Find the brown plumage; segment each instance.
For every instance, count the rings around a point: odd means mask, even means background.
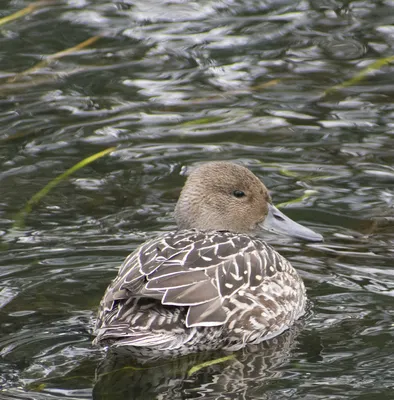
[[[176,220],[179,228],[184,229],[212,230],[216,231],[220,230],[241,233],[249,233],[255,231],[257,225],[263,221],[268,212],[268,204],[272,202],[267,189],[259,179],[246,168],[236,164],[220,162],[212,162],[200,166],[192,171],[185,184],[175,209]],[[243,192],[246,196],[236,198],[233,193],[235,190]]]
[[[272,206],[268,191],[258,178],[242,166],[226,162],[216,162],[202,165],[192,172],[183,189],[175,210],[179,231],[167,233],[142,245],[124,261],[117,276],[108,288],[101,302],[96,329],[95,343],[125,348],[135,353],[150,356],[159,356],[183,354],[203,350],[222,348],[230,350],[238,349],[249,343],[257,343],[280,334],[305,312],[306,295],[302,280],[288,261],[263,241],[250,235],[262,227],[270,230],[282,232],[288,230],[295,236],[317,241],[321,236],[291,221]]]

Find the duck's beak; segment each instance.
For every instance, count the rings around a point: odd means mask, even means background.
[[[260,227],[273,233],[282,234],[293,237],[315,242],[319,242],[323,241],[323,236],[295,222],[285,215],[274,206],[270,203],[268,206],[268,213],[264,221],[260,225]]]

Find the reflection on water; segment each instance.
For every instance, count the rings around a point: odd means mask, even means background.
[[[394,229],[393,208],[394,189],[393,70],[389,62],[350,86],[335,92],[326,90],[347,80],[378,59],[392,56],[392,1],[210,1],[190,2],[162,1],[70,1],[43,2],[26,16],[1,25],[0,130],[0,397],[11,399],[95,398],[194,398],[391,399],[393,376],[394,291],[393,260]],[[266,239],[300,271],[313,304],[313,314],[294,339],[290,332],[254,351],[236,353],[233,358],[220,363],[206,363],[222,354],[201,354],[139,370],[131,360],[111,357],[91,346],[91,330],[99,301],[122,260],[143,241],[175,226],[171,213],[184,180],[185,169],[198,162],[227,159],[241,161],[266,183],[276,204],[287,203],[286,214],[324,235],[325,243],[308,244],[275,236]],[[15,215],[32,195],[81,159],[114,145],[117,150],[80,171],[51,191],[31,212],[23,229],[14,228]],[[23,74],[45,58],[81,43],[99,34],[98,41],[52,60],[27,74]],[[7,16],[31,4],[27,0],[1,2],[0,15]]]
[[[260,345],[231,354],[225,353],[202,353],[181,358],[171,361],[158,362],[153,365],[139,364],[130,359],[109,353],[96,371],[97,378],[93,391],[93,399],[140,399],[153,398],[159,393],[163,399],[190,398],[202,398],[219,399],[259,398],[268,399],[272,397],[266,389],[274,379],[278,379],[287,374],[282,368],[289,360],[291,350],[295,347],[297,328],[278,337]]]

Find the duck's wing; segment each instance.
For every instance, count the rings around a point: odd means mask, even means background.
[[[149,298],[159,300],[163,306],[179,306],[188,308],[185,323],[187,327],[200,326],[221,326],[228,320],[228,314],[223,306],[227,300],[242,289],[248,289],[261,285],[262,281],[287,267],[288,262],[270,247],[260,240],[253,240],[245,235],[237,235],[226,232],[204,233],[192,231],[182,231],[175,234],[171,233],[147,242],[125,260],[117,277],[108,288],[102,302],[103,311],[111,312],[114,302],[134,298]]]

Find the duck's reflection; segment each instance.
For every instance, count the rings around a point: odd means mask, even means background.
[[[283,365],[288,363],[292,350],[297,344],[296,337],[303,323],[299,323],[281,335],[275,338],[255,346],[251,346],[232,354],[223,352],[201,353],[188,356],[173,360],[159,360],[147,363],[142,360],[136,360],[127,355],[108,352],[106,357],[96,370],[96,383],[93,391],[94,399],[152,399],[169,400],[189,398],[220,399],[267,399],[272,398],[266,389],[267,382],[281,377],[283,373]]]

